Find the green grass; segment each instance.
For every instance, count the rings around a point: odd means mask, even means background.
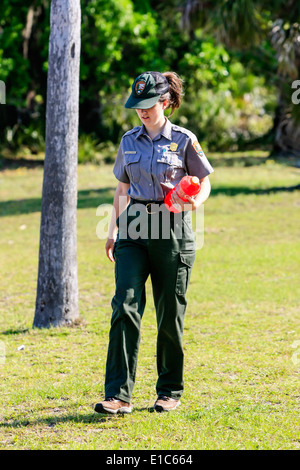
[[[0,345],[5,348],[5,361],[0,362],[0,449],[174,449],[300,449],[299,419],[300,403],[299,381],[300,369],[300,345],[293,347],[300,340],[299,283],[299,190],[294,189],[299,183],[300,170],[294,167],[266,161],[261,154],[251,167],[240,163],[231,167],[215,156],[216,171],[211,177],[213,191],[205,206],[205,238],[203,248],[198,251],[190,285],[184,335],[185,359],[185,390],[180,408],[173,413],[161,414],[148,412],[155,399],[156,368],[155,363],[156,326],[150,284],[147,284],[148,301],[142,324],[142,336],[132,414],[125,417],[107,417],[94,413],[93,406],[103,395],[104,376],[110,317],[110,304],[114,289],[113,265],[105,258],[104,241],[96,238],[96,208],[100,203],[111,203],[116,182],[111,167],[80,166],[78,172],[78,259],[81,321],[75,327],[44,330],[32,329],[36,291],[42,176],[42,168],[5,170],[0,173],[0,214],[1,218],[0,251],[1,260]]]

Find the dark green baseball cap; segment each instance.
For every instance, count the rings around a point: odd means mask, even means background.
[[[137,77],[134,82],[132,86],[132,91],[130,96],[125,104],[125,108],[142,109],[147,109],[155,105],[158,101],[161,95],[166,94],[169,90],[169,84],[165,76],[159,72],[145,72]]]

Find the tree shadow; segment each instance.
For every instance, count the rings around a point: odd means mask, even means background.
[[[95,208],[95,209],[101,204],[112,204],[114,195],[115,187],[109,187],[100,189],[82,190],[78,191],[78,198],[77,205],[78,209]],[[4,201],[0,201],[0,217],[7,216],[26,214],[37,212],[41,212],[41,208],[42,198],[29,198],[27,199],[20,199]]]
[[[101,204],[112,204],[116,187],[109,187],[105,188],[88,190],[82,190],[78,191],[78,203],[77,205],[78,209],[93,208],[97,208]]]
[[[300,190],[300,184],[296,185],[290,186],[275,186],[268,188],[250,188],[246,186],[218,186],[216,187],[212,186],[210,198],[221,194],[229,196],[235,196],[240,194],[249,195],[253,194],[260,195],[282,192],[291,192]],[[82,209],[94,208],[96,210],[99,205],[104,204],[112,204],[114,195],[115,187],[107,187],[107,188],[84,190],[78,191],[78,202],[77,206],[79,210]],[[2,201],[0,203],[0,217],[25,214],[28,214],[41,211],[41,198],[30,198],[25,199]]]
[[[6,170],[15,170],[21,168],[33,169],[38,168],[42,168],[44,165],[44,160],[32,158],[7,158],[0,155],[0,172]]]
[[[224,157],[220,151],[216,157],[213,152],[208,154],[208,158],[211,164],[214,168],[219,167],[231,167],[235,168],[240,167],[240,168],[244,167],[259,166],[273,161],[283,166],[297,167],[298,169],[300,166],[300,161],[299,157],[291,154],[277,153],[269,153],[265,155],[253,155],[253,151],[247,152],[246,150],[241,152],[224,152]]]
[[[107,414],[103,413],[91,412],[86,414],[72,413],[61,415],[63,416],[55,415],[54,411],[52,416],[47,416],[34,419],[21,418],[21,419],[16,418],[11,421],[7,422],[2,420],[0,423],[0,428],[14,428],[27,427],[39,425],[45,425],[49,427],[54,427],[57,425],[64,423],[70,423],[70,422],[87,424],[92,423],[104,423],[111,420],[121,420],[126,418],[126,414]],[[142,407],[144,408],[134,408],[131,414],[139,413],[144,411],[155,412],[154,408]]]
[[[290,186],[277,186],[279,187],[274,186],[269,188],[250,188],[246,186],[236,186],[232,187],[224,186],[212,187],[210,197],[222,194],[223,195],[231,196],[235,196],[240,194],[249,195],[253,194],[260,195],[264,195],[273,193],[284,192],[291,192],[300,190],[300,184],[296,185]]]
[[[0,422],[0,428],[16,428],[33,426],[40,425],[46,425],[49,427],[53,427],[58,424],[72,422],[81,423],[106,422],[111,416],[93,413],[89,413],[84,415],[74,413],[70,414],[61,416],[51,416],[43,417],[35,419],[15,419],[10,422]]]
[[[268,156],[260,157],[262,156],[255,157],[257,156],[234,156],[230,157],[226,156],[222,157],[223,156],[214,157],[212,153],[211,157],[208,153],[208,158],[213,168],[220,167],[247,167],[256,166],[260,165],[265,164],[269,157]]]
[[[14,335],[23,334],[29,332],[29,328],[20,328],[18,329],[10,329],[0,332],[1,334],[6,335]]]

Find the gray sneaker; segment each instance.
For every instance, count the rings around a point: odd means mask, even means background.
[[[123,414],[127,413],[131,413],[131,407],[130,403],[125,402],[113,397],[110,397],[101,402],[96,404],[94,410],[99,413],[106,413],[115,414],[119,413]]]
[[[179,399],[177,400],[170,397],[164,396],[158,396],[158,397],[154,405],[154,410],[158,412],[169,411],[176,409],[180,404],[180,400]]]

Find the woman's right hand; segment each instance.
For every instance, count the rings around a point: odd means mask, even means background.
[[[105,246],[106,254],[107,256],[111,262],[114,262],[113,252],[113,248],[115,241],[115,239],[113,238],[108,238]]]
[[[131,198],[127,195],[130,184],[119,182],[115,192],[113,206],[113,210],[109,227],[107,241],[105,246],[106,254],[110,261],[114,263],[113,250],[114,244],[117,238],[118,229],[117,226],[117,217],[125,210],[129,203],[130,199]]]

